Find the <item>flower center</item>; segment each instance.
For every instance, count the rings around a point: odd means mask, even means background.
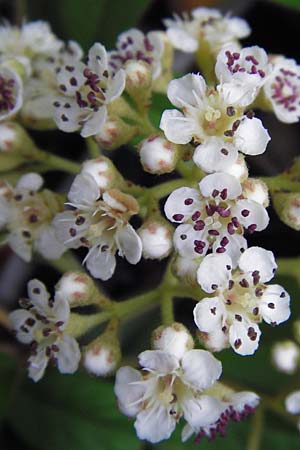
[[[8,112],[14,109],[15,105],[15,96],[14,94],[15,80],[10,78],[7,79],[0,75],[0,111],[4,112]]]
[[[272,84],[272,92],[273,90],[272,98],[277,104],[281,105],[289,111],[291,112],[297,110],[297,103],[299,91],[298,87],[295,83],[300,78],[297,74],[292,71],[281,68],[280,71],[280,75],[276,76],[275,80]]]

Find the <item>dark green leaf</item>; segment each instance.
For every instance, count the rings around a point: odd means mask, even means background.
[[[0,353],[0,420],[5,416],[8,409],[9,403],[11,399],[12,394],[13,384],[16,380],[16,365],[14,359],[6,354]]]
[[[294,7],[299,7],[300,5],[300,0],[275,0],[278,2],[283,4],[287,6]]]
[[[82,374],[78,374],[70,376],[50,372],[38,385],[27,381],[21,389],[15,405],[11,409],[9,418],[11,427],[23,440],[37,450],[124,450],[124,443],[126,443],[126,450],[137,450],[140,445],[136,438],[131,421],[119,413],[114,396],[112,383],[94,379]]]

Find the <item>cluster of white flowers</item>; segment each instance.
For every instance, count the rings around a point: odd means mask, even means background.
[[[278,55],[271,56],[258,46],[242,48],[238,40],[251,33],[248,24],[240,18],[225,16],[215,9],[197,8],[190,15],[165,20],[166,31],[144,33],[132,28],[119,36],[114,49],[109,51],[99,42],[92,45],[85,61],[80,46],[75,42],[64,43],[54,35],[47,24],[40,22],[25,24],[20,28],[8,25],[0,27],[0,136],[0,157],[15,168],[34,161],[34,157],[41,154],[22,127],[41,129],[56,128],[68,133],[77,132],[86,139],[92,157],[69,171],[75,175],[66,197],[41,187],[44,181],[39,174],[29,171],[20,177],[14,187],[3,177],[0,186],[0,226],[10,247],[28,263],[34,250],[47,259],[58,259],[66,252],[83,247],[88,251],[83,261],[92,277],[105,281],[113,276],[119,255],[135,266],[142,258],[159,260],[173,254],[171,260],[173,271],[172,282],[158,293],[163,296],[168,288],[187,287],[189,296],[197,301],[194,311],[194,330],[205,349],[196,349],[191,335],[182,324],[168,322],[154,332],[152,349],[138,354],[140,370],[125,366],[117,371],[115,390],[120,410],[134,419],[138,437],[154,443],[170,437],[180,419],[185,420],[181,439],[223,436],[229,419],[238,421],[252,413],[260,400],[254,392],[236,392],[218,381],[222,372],[222,365],[211,353],[230,347],[239,355],[252,355],[258,348],[261,332],[258,324],[264,321],[274,327],[290,317],[290,295],[278,284],[266,284],[273,278],[277,265],[272,252],[257,246],[248,247],[247,236],[266,229],[270,220],[266,209],[269,203],[268,189],[263,181],[249,177],[246,156],[262,155],[266,150],[270,137],[261,120],[254,116],[253,108],[272,110],[279,120],[290,124],[300,119],[300,69],[295,61]],[[105,331],[82,349],[82,362],[87,371],[98,376],[108,376],[117,369],[122,355],[117,334],[119,321],[136,304],[129,299],[124,309],[115,302],[101,297],[92,280],[87,274],[70,272],[61,277],[53,299],[39,280],[31,280],[28,285],[28,299],[21,299],[22,308],[10,314],[12,325],[20,342],[31,345],[28,374],[35,382],[41,378],[49,361],[54,362],[62,373],[74,373],[79,365],[81,353],[77,339],[93,326],[109,320]],[[100,155],[100,149],[111,150],[131,142],[133,138],[144,171],[157,175],[178,171],[184,178],[163,183],[148,190],[125,179],[108,156]],[[192,73],[171,80],[173,49],[197,53],[198,61],[210,65],[203,73]],[[159,129],[155,129],[148,116],[152,92],[164,91],[174,108],[162,111]],[[300,351],[290,347],[276,349],[273,356],[279,366],[286,357],[285,372],[292,372]],[[101,311],[91,315],[72,313],[71,308],[95,304]],[[300,411],[298,393],[287,399],[288,411]],[[29,161],[20,158],[20,139],[32,152]],[[163,210],[166,218],[161,215],[159,201],[167,196]],[[140,225],[135,227],[134,216],[139,216]],[[211,73],[211,79],[205,79],[205,73]],[[41,161],[47,166],[47,157]]]

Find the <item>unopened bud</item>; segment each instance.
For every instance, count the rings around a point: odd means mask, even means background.
[[[275,192],[272,198],[274,207],[276,211],[283,223],[296,230],[300,230],[300,192],[291,193]]]
[[[248,175],[248,169],[245,160],[244,156],[241,154],[239,154],[236,162],[229,167],[229,168],[224,171],[238,179],[241,183],[247,179]]]
[[[130,94],[138,91],[145,90],[149,90],[151,86],[152,78],[150,65],[145,62],[136,60],[130,60],[125,64],[126,78],[126,89]]]
[[[277,343],[273,346],[272,351],[272,361],[277,369],[282,372],[289,374],[295,373],[297,369],[299,364],[300,352],[299,346],[291,340],[285,340],[285,341]]]
[[[83,356],[83,362],[84,366],[88,372],[97,376],[105,377],[111,375],[117,368],[121,359],[121,351],[119,341],[117,337],[115,326],[111,327],[110,323],[104,333],[93,341],[85,348]]]
[[[99,146],[107,150],[113,150],[121,146],[126,144],[133,138],[137,131],[137,127],[126,123],[120,118],[116,116],[113,116],[108,119],[103,126],[100,132],[95,135],[95,139]]]
[[[144,169],[146,171],[153,174],[162,174],[172,172],[175,168],[179,158],[179,150],[177,145],[158,135],[154,136],[151,136],[145,140],[143,142],[140,148],[140,159]]]
[[[139,228],[138,233],[142,241],[143,253],[143,257],[146,259],[161,259],[167,257],[170,253],[172,249],[172,239],[173,229],[171,225],[163,219],[157,219],[154,217],[147,219],[140,229]]]
[[[86,274],[82,272],[66,272],[59,281],[56,286],[56,294],[67,300],[72,307],[81,306],[93,303],[93,299],[97,293],[96,288],[94,282],[91,277]]]
[[[254,201],[260,204],[266,208],[269,204],[269,200],[268,189],[267,185],[262,181],[259,179],[249,178],[245,181],[244,181],[242,185],[243,189],[243,195],[246,199]]]
[[[161,350],[172,354],[178,358],[182,358],[183,355],[194,347],[194,344],[192,336],[184,325],[180,323],[175,322],[169,326],[161,326],[154,330],[152,336],[152,346],[154,350]]]
[[[201,257],[193,259],[184,257],[177,255],[173,261],[172,270],[175,276],[182,281],[185,285],[197,286],[197,271],[199,267],[200,262],[202,258]]]
[[[112,187],[121,186],[124,182],[122,177],[110,159],[104,156],[99,156],[98,158],[90,160],[85,161],[82,167],[81,173],[87,173],[93,177],[100,189],[102,191],[110,189]]]

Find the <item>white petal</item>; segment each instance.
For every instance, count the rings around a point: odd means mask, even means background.
[[[206,237],[206,230],[200,231],[195,231],[193,225],[187,224],[180,224],[176,229],[174,235],[174,244],[175,250],[179,252],[182,257],[191,258],[206,254],[208,247]],[[195,242],[199,244],[201,240],[202,247],[196,246]]]
[[[79,363],[81,356],[79,346],[76,340],[72,336],[68,335],[64,335],[62,339],[59,340],[59,351],[57,354],[57,364],[58,368],[61,373],[66,374],[74,373],[78,368]]]
[[[80,133],[82,137],[86,138],[97,134],[100,133],[105,122],[107,117],[107,111],[106,106],[101,106],[97,112],[93,112],[90,116],[85,122]]]
[[[232,267],[233,269],[237,267],[239,259],[242,253],[247,247],[247,240],[243,236],[236,233],[232,235],[227,234],[229,233],[224,233],[219,236],[214,243],[212,249],[215,254],[218,248],[222,247],[221,243],[224,237],[225,236],[229,241],[225,248],[226,250],[226,255],[230,257],[232,262]]]
[[[226,171],[230,166],[236,162],[238,155],[237,149],[234,145],[225,142],[221,139],[217,137],[210,137],[202,144],[196,147],[193,157],[195,164],[199,166],[203,170],[208,173]]]
[[[97,74],[100,75],[107,68],[108,61],[107,60],[107,53],[105,47],[101,44],[97,42],[92,45],[93,46],[89,49],[88,56],[88,65],[91,70]]]
[[[190,106],[201,107],[203,103],[203,100],[206,95],[206,83],[203,77],[199,74],[194,74],[190,73],[178,79],[175,79],[170,82],[168,86],[167,94],[170,101],[173,105],[179,108],[187,105]]]
[[[170,141],[174,143],[181,144],[185,144],[189,143],[192,139],[195,132],[195,127],[196,125],[194,119],[185,116],[180,112],[176,110],[165,110],[162,115],[160,124],[160,128],[164,131],[166,138]]]
[[[222,371],[222,366],[221,362],[216,359],[209,351],[193,349],[185,353],[182,359],[182,366],[183,374],[181,378],[184,383],[195,389],[200,390],[206,389],[213,385],[214,382],[220,378]]]
[[[31,261],[32,253],[32,243],[25,238],[24,237],[21,231],[22,230],[15,230],[9,234],[8,241],[8,243],[12,250],[21,258],[26,262],[30,262]]]
[[[228,334],[226,329],[224,333],[221,328],[216,328],[216,329],[212,331],[209,333],[203,333],[203,334],[199,336],[199,338],[203,343],[205,347],[205,348],[212,352],[217,352],[229,347],[230,346],[228,338]]]
[[[285,401],[285,406],[287,411],[291,414],[300,414],[300,391],[295,391],[290,394],[287,397]]]
[[[38,251],[44,258],[49,259],[59,259],[66,249],[62,243],[57,238],[55,234],[54,226],[47,226],[42,229],[39,234],[35,242],[36,247]]]
[[[254,201],[250,200],[243,199],[237,201],[235,205],[232,209],[232,216],[236,216],[241,224],[246,228],[250,227],[255,224],[255,231],[260,231],[265,229],[268,225],[269,221],[269,217],[267,212],[265,208],[260,204]]]
[[[197,280],[200,285],[205,292],[210,293],[214,292],[216,289],[221,288],[227,286],[231,275],[232,263],[231,258],[227,254],[223,253],[224,254],[211,254],[207,255],[201,263],[197,272]]]
[[[268,143],[271,139],[268,132],[264,127],[260,119],[256,118],[250,119],[246,117],[241,122],[239,126],[234,135],[233,141],[238,150],[248,155],[258,155],[264,153],[266,149]]]
[[[37,311],[39,313],[47,316],[49,308],[48,301],[50,297],[50,295],[47,290],[44,284],[40,281],[36,279],[34,279],[29,281],[27,286],[28,294],[29,298]]]
[[[22,190],[28,190],[37,191],[42,187],[43,183],[43,179],[39,174],[35,173],[27,173],[20,178],[16,186],[16,189],[21,191]]]
[[[244,316],[241,322],[235,319],[229,330],[229,341],[231,346],[235,352],[241,355],[251,355],[257,350],[261,333],[259,328],[257,324],[253,322],[247,322]]]
[[[82,225],[77,225],[76,222],[77,217],[74,211],[64,211],[66,212],[56,214],[53,220],[52,225],[54,229],[56,237],[60,243],[68,248],[77,248],[82,246],[80,239],[89,228],[89,221],[87,218]],[[75,238],[70,235],[70,229],[74,229],[76,232]]]
[[[223,301],[218,297],[212,297],[210,298],[204,298],[198,302],[193,311],[194,319],[197,326],[201,332],[206,332],[210,333],[217,330],[222,328],[222,322],[224,315],[226,318],[226,312]]]
[[[100,194],[99,188],[93,177],[87,173],[81,173],[75,177],[68,194],[68,200],[75,205],[79,204],[80,205],[85,205],[90,206],[99,198]]]
[[[191,53],[195,52],[198,48],[199,43],[197,39],[193,37],[193,36],[183,29],[178,28],[174,27],[169,27],[166,32],[167,36],[174,48],[178,49],[184,52]]]
[[[179,366],[178,358],[171,354],[164,351],[158,350],[149,350],[139,353],[138,358],[140,366],[146,369],[154,370],[160,374],[167,374],[171,373],[176,370]]]
[[[260,399],[258,395],[253,392],[249,391],[244,391],[236,393],[235,392],[232,396],[231,401],[233,407],[235,411],[239,412],[243,412],[245,408],[245,406],[250,406],[251,408],[255,408],[258,406]]]
[[[274,324],[279,324],[287,320],[290,316],[290,297],[288,293],[279,285],[268,285],[261,298],[261,301],[259,305],[259,311],[263,318],[267,323]]]
[[[17,334],[17,339],[22,343],[26,344],[30,344],[34,339],[33,335],[33,331],[37,324],[35,316],[28,311],[22,309],[18,309],[9,314],[9,319],[13,329]],[[26,325],[26,320],[35,321],[34,326],[30,326]],[[24,331],[28,329],[28,332]],[[24,328],[25,325],[25,330]]]
[[[241,185],[237,179],[233,176],[226,173],[213,173],[205,177],[200,181],[199,186],[201,192],[204,197],[211,197],[213,192],[216,190],[220,193],[226,189],[226,194],[228,199],[234,199],[242,193],[242,189]]]
[[[277,265],[274,256],[272,252],[259,247],[250,247],[242,254],[239,261],[239,265],[240,269],[246,272],[250,273],[254,271],[259,271],[260,278],[260,282],[264,283],[268,281],[273,278],[275,270],[277,269]]]
[[[130,264],[136,264],[140,261],[142,254],[142,242],[139,236],[130,224],[125,225],[125,226],[118,229],[115,235],[115,237],[118,247],[120,256],[124,256]]]
[[[201,204],[200,199],[200,192],[196,189],[186,187],[182,187],[175,190],[170,194],[165,204],[164,209],[166,216],[169,220],[173,222],[180,223],[190,218],[196,211],[200,209]]]
[[[95,247],[90,252],[86,258],[86,264],[87,268],[94,278],[98,278],[105,281],[112,277],[115,270],[116,264],[116,259],[114,254],[110,248],[104,251],[101,251],[101,248]],[[104,240],[102,245],[106,245]]]
[[[48,363],[48,358],[45,353],[45,349],[44,348],[40,349],[38,348],[36,355],[32,356],[30,356],[28,360],[29,364],[28,372],[29,376],[32,380],[36,382],[40,380],[43,376]]]
[[[64,329],[69,319],[70,313],[70,305],[67,298],[64,298],[58,294],[56,294],[54,298],[54,303],[50,310],[49,315],[48,317],[54,321],[55,322],[64,322],[64,324],[59,328]]]
[[[214,424],[220,418],[221,414],[224,410],[224,406],[222,405],[221,401],[214,397],[206,395],[202,395],[198,398],[192,396],[184,398],[182,402],[182,406],[184,414],[184,418],[188,423],[194,430],[198,430],[203,427],[208,427]]]
[[[176,419],[169,413],[169,409],[163,406],[156,402],[151,408],[149,407],[142,411],[138,413],[137,418],[134,424],[139,439],[145,439],[152,443],[157,443],[161,441],[170,437],[176,426]]]
[[[114,391],[118,401],[118,405],[121,411],[126,415],[130,417],[135,417],[139,411],[141,406],[138,400],[142,401],[145,389],[143,383],[137,383],[143,379],[139,371],[128,366],[124,366],[119,369],[116,373],[115,384]]]
[[[111,102],[117,98],[121,95],[125,88],[126,80],[126,72],[122,69],[121,69],[117,71],[109,85],[105,94],[105,102],[106,104]]]

